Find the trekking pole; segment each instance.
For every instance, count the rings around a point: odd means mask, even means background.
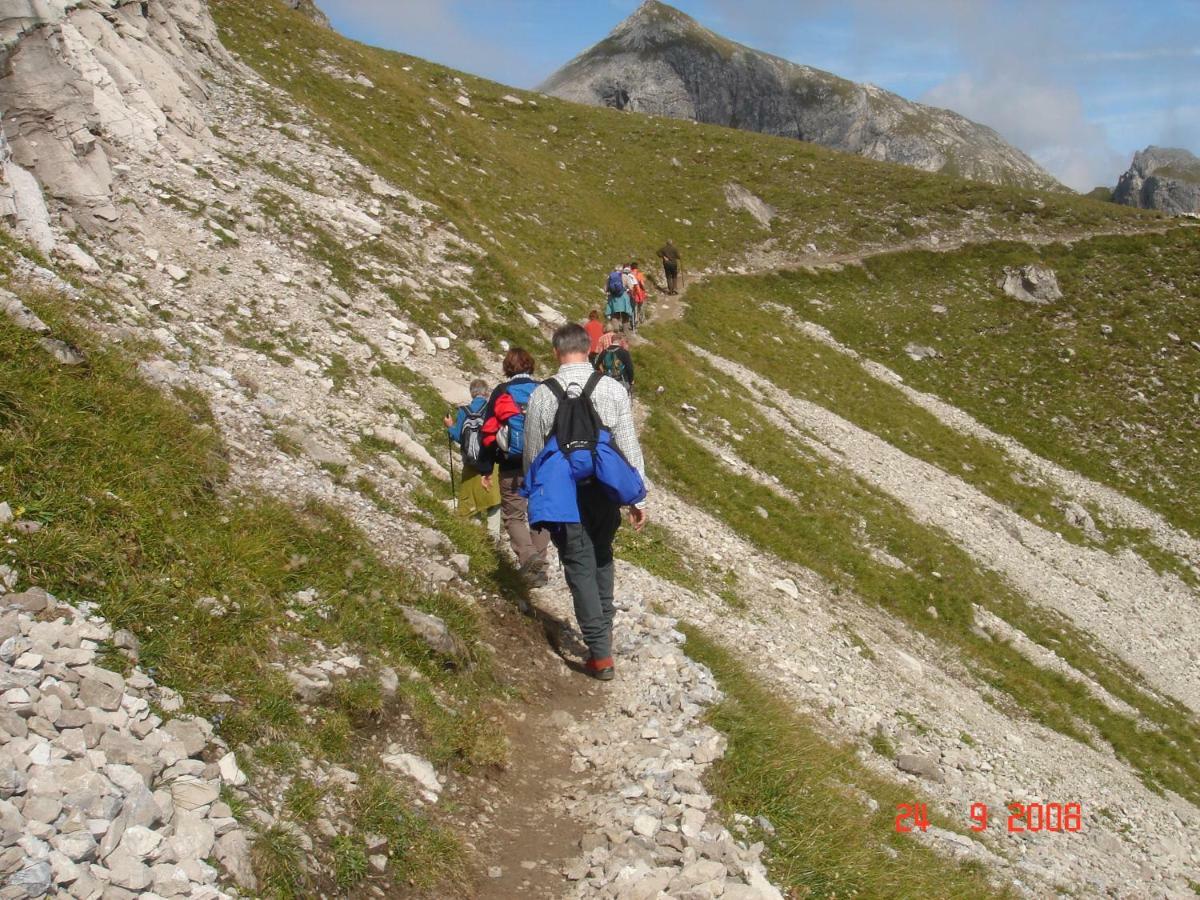
[[[455,485],[454,462],[454,443],[453,439],[448,437],[448,447],[451,495],[451,500],[457,507],[457,497]]]

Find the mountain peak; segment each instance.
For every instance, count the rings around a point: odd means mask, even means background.
[[[642,4],[613,30],[593,51],[608,45],[610,49],[620,48],[625,49],[631,48],[642,50],[653,44],[686,36],[692,36],[709,40],[720,40],[717,36],[703,27],[693,18],[672,6],[657,0],[645,0]]]
[[[855,83],[737,43],[710,30],[686,14],[660,0],[646,0],[605,38],[549,77],[541,89],[564,99],[798,138],[873,158],[995,183],[1050,189],[1062,187],[1030,158],[1004,141],[996,132],[949,111],[917,104],[878,88]]]
[[[1200,215],[1200,160],[1188,150],[1177,148],[1165,148],[1152,145],[1135,153],[1130,167],[1121,177],[1112,197],[1115,202],[1146,209],[1156,209],[1175,215]]]
[[[656,24],[667,22],[676,22],[690,24],[697,24],[694,19],[676,8],[659,0],[645,0],[639,6],[625,21],[627,23],[634,22]]]

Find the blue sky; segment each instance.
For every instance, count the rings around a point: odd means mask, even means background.
[[[947,107],[993,127],[1070,186],[1081,189],[1115,182],[1135,150],[1150,144],[1184,147],[1200,154],[1200,0],[804,0],[679,0],[675,5],[710,28],[742,42],[857,81],[869,81],[914,100]],[[353,38],[433,60],[514,86],[533,87],[559,66],[600,39],[639,4],[633,0],[318,0],[340,31]]]

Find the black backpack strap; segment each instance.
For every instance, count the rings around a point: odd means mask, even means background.
[[[555,396],[557,401],[560,403],[566,398],[566,392],[557,379],[552,377],[546,380],[543,384],[548,387]]]
[[[590,400],[595,389],[605,375],[602,371],[597,371],[592,373],[580,396],[584,399]]]

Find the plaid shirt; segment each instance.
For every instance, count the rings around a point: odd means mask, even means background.
[[[604,426],[611,431],[615,445],[645,479],[644,459],[636,434],[629,394],[625,388],[612,378],[603,377],[597,385],[592,396],[593,404]],[[548,386],[541,385],[532,394],[526,413],[524,459],[525,469],[529,467],[541,452],[554,427],[558,404],[555,395]],[[594,371],[588,363],[570,363],[562,366],[554,378],[569,393],[581,392]]]

